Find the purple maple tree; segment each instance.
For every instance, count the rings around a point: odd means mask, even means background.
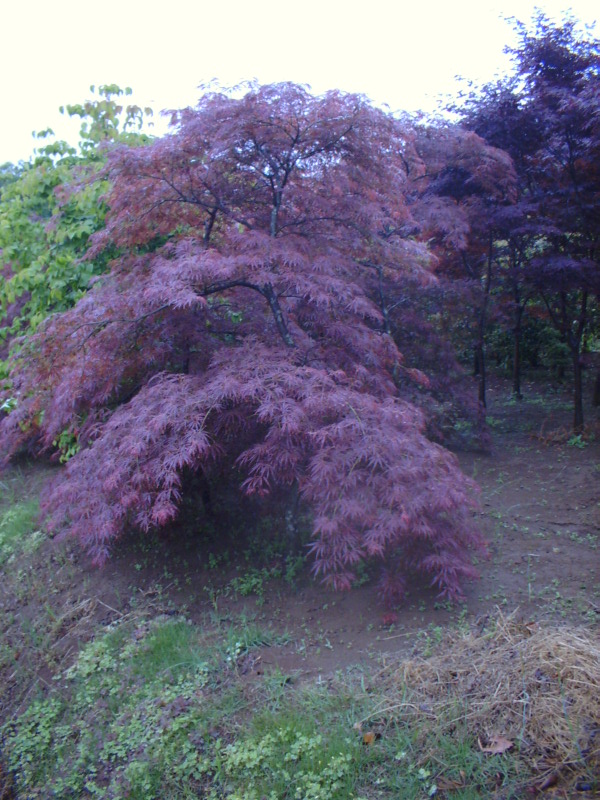
[[[408,573],[424,575],[444,596],[457,597],[463,580],[476,575],[471,558],[486,549],[473,521],[474,487],[460,472],[455,457],[425,436],[426,419],[402,387],[428,380],[420,371],[407,367],[391,334],[389,300],[409,281],[431,282],[432,257],[417,235],[409,166],[420,162],[411,130],[360,97],[333,92],[316,98],[298,85],[250,86],[243,98],[215,92],[205,94],[197,107],[174,113],[172,133],[144,148],[119,147],[110,154],[106,172],[111,182],[107,228],[95,236],[89,256],[116,247],[121,255],[75,308],[55,316],[29,341],[11,375],[18,407],[1,422],[0,437],[8,456],[26,448],[37,455],[55,450],[58,437],[76,436],[80,447],[46,493],[43,504],[50,529],[76,535],[98,563],[106,559],[115,540],[131,525],[144,530],[169,524],[177,517],[187,474],[193,473],[208,481],[241,474],[241,488],[247,495],[266,495],[281,487],[296,491],[312,512],[314,570],[339,589],[350,586],[357,563],[376,558],[383,564],[382,594],[390,604],[402,597]]]

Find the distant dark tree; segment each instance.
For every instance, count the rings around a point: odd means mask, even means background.
[[[463,119],[463,123],[480,135],[489,143],[507,152],[513,161],[517,178],[515,185],[514,203],[497,211],[494,221],[499,264],[498,275],[498,285],[508,302],[513,340],[513,395],[521,399],[521,344],[523,316],[534,289],[526,279],[526,270],[529,250],[539,238],[539,232],[527,223],[529,211],[527,205],[532,189],[531,180],[532,176],[527,168],[528,160],[539,147],[541,142],[541,134],[533,110],[523,104],[516,78],[485,87],[475,99]]]
[[[407,573],[421,574],[447,596],[457,597],[462,580],[476,575],[470,559],[486,549],[472,519],[473,486],[459,471],[455,457],[425,437],[426,416],[408,400],[403,385],[428,381],[421,371],[407,367],[391,335],[390,305],[408,280],[430,282],[433,258],[418,237],[408,165],[420,161],[410,130],[359,97],[333,92],[319,98],[292,84],[250,88],[241,99],[215,92],[204,95],[197,107],[174,114],[174,132],[144,148],[120,147],[108,156],[109,210],[105,229],[96,234],[88,256],[95,259],[108,247],[121,251],[110,272],[69,311],[53,316],[30,340],[12,374],[15,408],[2,423],[0,434],[6,453],[52,451],[54,442],[76,438],[79,448],[43,500],[50,527],[76,535],[98,562],[105,560],[114,542],[129,525],[145,530],[166,525],[177,517],[186,474],[239,476],[244,493],[261,497],[280,487],[295,489],[312,510],[314,570],[340,589],[350,586],[357,563],[378,558],[383,566],[382,594],[391,603],[401,598]]]
[[[520,43],[513,53],[517,74],[500,85],[488,88],[469,105],[464,122],[490,143],[507,151],[512,157],[518,176],[518,195],[516,204],[500,221],[499,232],[506,244],[508,279],[514,302],[515,362],[515,392],[520,394],[519,373],[519,340],[523,310],[533,290],[543,299],[549,317],[571,353],[574,383],[574,428],[579,431],[583,425],[582,382],[582,346],[588,325],[590,304],[600,289],[599,251],[600,231],[600,43],[579,34],[572,19],[555,26],[539,12],[531,29],[517,22]]]
[[[430,287],[408,280],[394,303],[390,305],[390,318],[392,334],[403,354],[405,366],[418,369],[427,376],[427,383],[419,383],[398,377],[402,393],[425,412],[429,438],[451,447],[476,447],[488,449],[490,442],[481,408],[473,391],[473,379],[459,359],[458,351],[466,339],[471,344],[471,336],[464,306],[471,294],[466,292],[463,284],[440,276]]]
[[[489,313],[490,298],[498,258],[497,235],[498,215],[511,206],[515,197],[515,176],[510,157],[502,150],[487,144],[481,137],[458,126],[440,125],[421,132],[416,141],[416,147],[425,165],[425,173],[421,180],[421,194],[417,212],[422,219],[423,231],[438,259],[440,275],[455,283],[450,296],[460,299],[453,313],[469,325],[478,385],[478,400],[483,408],[486,404],[486,377],[485,336]]]

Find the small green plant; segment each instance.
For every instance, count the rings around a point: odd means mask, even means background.
[[[572,435],[567,441],[567,444],[572,447],[576,447],[577,448],[582,449],[588,446],[589,443],[584,437],[582,433]]]
[[[266,568],[260,569],[250,568],[242,575],[231,580],[228,588],[235,594],[245,597],[255,595],[259,598],[263,597],[265,588],[264,584],[271,576],[270,571]]]
[[[371,578],[371,574],[370,565],[366,562],[360,562],[355,570],[355,578],[352,584],[353,588],[357,588],[364,585],[368,583]]]
[[[9,397],[5,399],[0,404],[0,411],[7,413],[7,414],[14,410],[17,406],[17,398]]]
[[[60,463],[65,463],[78,453],[80,449],[79,434],[70,429],[66,429],[53,441],[53,445],[59,450],[60,454],[59,459]]]
[[[218,605],[219,597],[221,593],[220,590],[215,587],[211,584],[203,586],[203,591],[207,593],[211,604],[215,613],[218,613]]]
[[[37,520],[39,513],[39,502],[35,499],[26,499],[13,504],[0,515],[0,564],[6,563],[12,556],[22,551],[33,552],[44,539],[44,535],[37,527]]]
[[[270,715],[256,721],[250,734],[222,749],[221,768],[224,778],[234,791],[226,796],[233,800],[259,800],[263,797],[294,800],[344,800],[353,796],[360,766],[366,759],[359,738],[340,728],[336,730],[320,730],[311,719],[297,712],[286,717]]]
[[[436,648],[439,646],[443,638],[443,628],[440,626],[430,625],[428,628],[419,630],[416,638],[422,648],[422,655],[426,658],[431,656]]]
[[[290,586],[294,586],[305,565],[306,561],[305,556],[301,554],[296,555],[288,554],[285,559],[284,579]]]
[[[229,552],[225,550],[217,554],[210,552],[208,555],[208,568],[211,570],[216,570],[219,566],[228,564],[230,559],[229,558]]]
[[[257,625],[242,617],[237,624],[231,625],[226,632],[224,646],[225,659],[228,664],[235,664],[241,656],[256,648],[278,644],[286,644],[289,640],[288,634],[277,634],[270,630]]]

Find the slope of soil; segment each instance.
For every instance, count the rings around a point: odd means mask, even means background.
[[[506,613],[516,611],[524,619],[555,618],[594,623],[600,619],[599,549],[600,511],[598,484],[600,468],[600,439],[569,436],[570,405],[568,396],[527,386],[524,401],[509,400],[508,386],[498,381],[490,391],[488,416],[494,444],[491,453],[460,452],[461,467],[481,485],[481,524],[490,544],[490,560],[479,565],[482,579],[466,587],[465,603],[457,607],[438,600],[432,590],[415,584],[393,623],[386,619],[377,597],[376,580],[366,572],[351,593],[337,594],[312,581],[301,556],[290,558],[267,542],[250,540],[239,545],[213,536],[208,544],[200,537],[155,539],[138,536],[123,544],[107,566],[98,571],[74,546],[45,541],[35,555],[13,560],[0,588],[0,608],[5,646],[3,702],[10,684],[11,658],[26,658],[28,649],[46,641],[47,653],[38,675],[47,681],[56,664],[72,657],[98,624],[107,624],[145,603],[159,612],[182,613],[204,625],[228,626],[241,619],[262,624],[287,637],[288,643],[268,650],[262,666],[305,674],[324,674],[381,653],[407,652],[415,642],[438,638],[443,627],[487,616],[498,606]],[[12,489],[12,498],[35,491],[43,476],[38,469],[19,469],[5,476],[5,487]],[[589,410],[588,419],[593,429],[595,411]]]
[[[538,624],[585,625],[594,637],[600,617],[599,493],[600,439],[596,410],[588,409],[589,427],[584,437],[569,434],[570,401],[561,391],[550,394],[531,385],[523,402],[510,400],[507,384],[498,381],[491,389],[488,416],[494,446],[490,453],[459,452],[461,467],[481,485],[480,522],[490,544],[490,560],[479,564],[481,579],[466,587],[464,603],[454,606],[439,600],[431,589],[415,584],[393,620],[386,618],[377,596],[376,577],[365,570],[353,591],[339,595],[312,581],[303,554],[290,554],[277,528],[243,536],[225,530],[173,532],[166,537],[133,536],[120,544],[108,565],[98,571],[72,543],[49,541],[34,527],[35,499],[50,470],[21,465],[3,475],[0,514],[0,720],[25,719],[34,698],[54,697],[83,649],[98,642],[98,664],[102,664],[102,646],[115,628],[133,637],[125,649],[144,645],[169,620],[181,635],[181,618],[215,655],[211,666],[220,692],[235,677],[251,697],[281,692],[292,683],[314,690],[349,691],[341,679],[358,682],[363,699],[370,697],[366,680],[377,687],[386,674],[395,680],[406,657],[427,656],[473,635],[485,637],[501,617],[528,637]],[[561,797],[569,797],[567,785],[591,786],[581,765],[575,771],[561,762]],[[13,798],[14,794],[0,743],[0,797]],[[534,788],[559,778],[555,768],[543,761]],[[411,765],[419,797],[419,773],[431,769],[424,750]],[[446,779],[447,790],[469,781],[460,772]],[[385,731],[388,723],[378,722],[373,731]],[[494,797],[503,798],[503,778]]]

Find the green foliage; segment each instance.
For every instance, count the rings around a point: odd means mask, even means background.
[[[522,362],[532,367],[546,367],[551,369],[566,368],[570,362],[570,356],[568,347],[561,339],[555,327],[543,315],[543,309],[534,306],[523,319],[520,342],[520,350]],[[488,353],[495,362],[497,366],[508,373],[512,368],[512,364],[514,353],[514,338],[512,330],[508,329],[505,324],[497,323],[490,326],[486,336],[486,342]]]
[[[583,434],[574,434],[568,439],[567,444],[570,446],[582,449],[586,447],[591,442],[585,439]]]
[[[283,644],[288,641],[288,637],[284,635],[275,635],[273,632],[256,625],[247,622],[243,620],[244,624],[241,627],[235,626],[230,627],[226,633],[222,647],[225,657],[225,661],[230,664],[236,664],[239,658],[244,656],[252,650],[261,647],[267,647],[278,644]]]
[[[90,235],[103,225],[106,210],[99,197],[106,191],[106,182],[80,186],[77,192],[61,196],[60,190],[82,178],[82,169],[89,177],[98,169],[98,163],[68,153],[58,159],[43,149],[33,162],[25,166],[19,178],[3,191],[0,203],[0,248],[2,252],[3,278],[0,283],[0,309],[4,319],[0,334],[4,338],[35,329],[48,314],[71,307],[87,289],[91,278],[105,270],[107,262],[80,262]]]
[[[37,529],[37,520],[39,513],[39,501],[35,498],[23,500],[21,502],[12,504],[0,514],[0,565],[4,564],[21,551],[31,552],[37,548],[45,536]]]
[[[59,463],[65,463],[71,459],[81,449],[77,432],[67,429],[62,432],[57,439],[53,441],[53,445],[60,451]]]
[[[265,568],[261,569],[249,568],[244,574],[231,580],[229,586],[233,593],[245,597],[255,594],[258,598],[262,598],[264,593],[264,585],[265,581],[272,577],[272,571]]]
[[[243,700],[239,687],[227,688],[228,677],[237,666],[237,660],[254,647],[279,641],[271,633],[244,626],[230,630],[225,640],[217,646],[206,643],[199,630],[182,618],[172,619],[162,617],[152,622],[138,621],[136,626],[124,623],[110,627],[82,650],[75,664],[56,679],[60,682],[48,697],[37,698],[18,718],[1,728],[10,768],[16,773],[20,789],[30,797],[43,790],[47,796],[80,797],[82,792],[94,797],[158,799],[185,797],[215,772],[217,760],[216,740],[208,758],[201,743],[218,721],[239,710]]]
[[[131,106],[124,108],[115,99],[132,91],[110,85],[99,87],[98,96],[83,104],[68,106],[62,110],[71,116],[82,117],[81,140],[78,151],[61,141],[43,143],[30,162],[18,166],[6,165],[0,169],[0,337],[10,340],[19,334],[33,332],[48,315],[71,308],[87,290],[92,279],[106,271],[112,252],[92,261],[83,260],[90,236],[103,227],[107,208],[103,200],[108,188],[107,180],[94,180],[105,161],[105,151],[97,145],[110,141],[144,144],[149,139],[138,131],[150,110]],[[41,141],[47,139],[53,133],[49,130],[36,134]]]
[[[16,398],[8,397],[0,403],[0,411],[7,413],[9,413],[16,408],[17,404]]]
[[[98,87],[91,86],[90,91],[93,96],[97,94],[98,98],[91,99],[82,104],[73,104],[61,107],[60,111],[72,117],[76,116],[81,118],[82,122],[80,130],[81,146],[82,151],[93,151],[97,145],[103,142],[117,140],[129,144],[137,144],[144,141],[144,137],[140,132],[144,124],[153,113],[150,107],[143,108],[132,104],[125,106],[118,102],[118,98],[129,97],[132,93],[130,86],[123,89],[116,84],[105,84]]]
[[[229,800],[260,800],[264,797],[274,800],[343,800],[356,796],[353,791],[366,755],[361,749],[360,739],[341,727],[333,731],[322,732],[312,719],[298,711],[282,719],[282,715],[269,715],[256,721],[251,732],[223,749],[221,755],[221,772],[226,782]]]

